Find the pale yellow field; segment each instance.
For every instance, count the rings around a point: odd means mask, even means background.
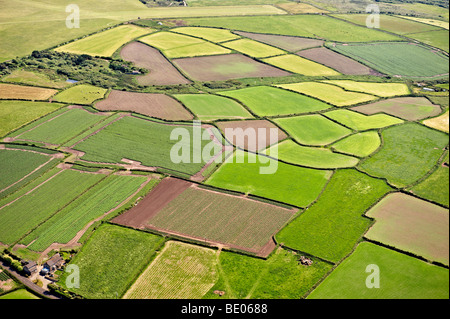
[[[428,126],[448,133],[449,131],[449,111],[448,111],[443,114],[437,117],[429,119],[423,121],[423,125],[424,124]]]
[[[48,100],[52,96],[59,92],[56,90],[37,87],[8,84],[0,83],[0,99],[23,100],[33,100],[31,101],[38,100],[36,101],[43,100]]]
[[[433,19],[420,18],[416,17],[403,16],[399,16],[399,17],[404,18],[415,21],[440,27],[444,28],[448,30],[449,30],[449,22]]]
[[[366,93],[371,94],[382,97],[392,97],[396,96],[409,95],[410,91],[407,85],[402,83],[380,83],[364,82],[360,82],[348,80],[327,80],[321,82],[332,84],[341,87],[346,90],[350,91]]]

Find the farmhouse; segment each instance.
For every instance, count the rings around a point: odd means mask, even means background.
[[[24,271],[26,275],[30,276],[31,275],[37,271],[37,266],[36,262],[32,261],[30,261],[23,267],[23,271]]]
[[[48,270],[50,272],[54,271],[58,269],[64,264],[64,260],[62,258],[59,254],[56,254],[48,260],[44,265],[44,268]]]

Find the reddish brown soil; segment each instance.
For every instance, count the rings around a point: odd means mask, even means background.
[[[259,77],[278,77],[291,75],[290,73],[268,65],[259,62],[240,54],[229,54],[227,55],[220,55],[177,59],[173,60],[174,64],[177,66],[191,78],[197,81],[223,81],[233,79]]]
[[[270,143],[270,128],[276,128],[278,133],[276,138],[276,142],[286,139],[287,135],[271,122],[266,120],[247,120],[245,121],[231,121],[217,122],[218,127],[221,129],[226,139],[234,145],[243,149],[255,152],[256,151],[264,149],[274,143]],[[249,144],[249,136],[245,134],[247,129],[251,129],[247,131],[256,133],[255,139],[255,143],[251,142]],[[236,133],[240,133],[235,129],[241,129],[243,130],[242,134],[233,134],[227,133],[226,129],[233,129]],[[259,129],[263,129],[265,134],[259,134]],[[253,137],[250,137],[250,141],[253,141]]]
[[[168,177],[160,182],[139,204],[123,214],[111,220],[115,223],[128,226],[135,228],[144,228],[148,220],[154,216],[169,203],[193,184],[191,183],[180,179]]]
[[[336,70],[341,73],[345,74],[354,75],[367,75],[371,74],[373,75],[377,74],[377,72],[362,64],[354,60],[335,52],[328,49],[324,47],[314,48],[298,52],[297,55],[319,63],[327,66]]]
[[[286,36],[279,35],[263,34],[244,32],[239,31],[235,33],[248,38],[268,44],[273,46],[278,47],[287,51],[294,52],[305,49],[320,46],[324,43],[324,41],[315,39],[304,38],[300,37]]]
[[[133,42],[123,47],[120,53],[121,56],[124,60],[132,62],[137,66],[149,70],[149,73],[142,76],[137,76],[136,79],[140,85],[166,85],[187,84],[191,82],[182,75],[159,51],[140,42]]]
[[[96,103],[95,107],[100,110],[130,111],[162,119],[175,121],[180,120],[193,120],[193,115],[189,112],[176,100],[164,94],[142,93],[130,92],[113,90],[106,99]]]

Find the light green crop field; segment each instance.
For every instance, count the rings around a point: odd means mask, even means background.
[[[449,22],[440,20],[423,18],[414,17],[406,16],[399,16],[399,17],[415,21],[431,25],[436,26],[449,30]]]
[[[287,247],[334,262],[338,262],[351,252],[353,248],[371,224],[371,220],[361,215],[387,193],[392,189],[384,181],[370,177],[353,169],[337,170],[319,199],[307,210],[302,213],[276,235],[277,242],[282,243]]]
[[[331,175],[331,171],[321,170],[317,170],[293,166],[273,160],[269,160],[261,155],[254,158],[247,152],[240,151],[236,151],[233,157],[230,157],[206,182],[206,184],[222,188],[254,195],[274,200],[301,207],[305,207],[315,200],[327,182]],[[277,169],[274,173],[264,171],[264,169],[270,170]],[[266,173],[261,174],[261,169]]]
[[[71,170],[65,170],[60,173],[55,175],[45,183],[41,184],[37,189],[13,202],[7,206],[3,206],[0,210],[0,242],[10,244],[15,242],[35,227],[46,220],[89,188],[106,176],[103,175],[82,173]]]
[[[429,299],[449,299],[449,273],[448,269],[429,264],[423,261],[371,243],[364,242],[359,244],[354,253],[340,264],[308,297],[308,299]],[[378,266],[380,277],[380,288],[367,289],[366,281],[371,272],[365,272],[369,264]]]
[[[277,156],[279,160],[294,164],[308,167],[326,169],[341,168],[352,167],[358,164],[358,159],[354,157],[336,153],[334,153],[330,150],[325,148],[311,147],[298,145],[298,144],[291,140],[286,140],[268,149],[265,153],[270,156],[271,151],[276,147],[277,149]]]
[[[134,39],[149,33],[153,32],[153,30],[139,27],[131,24],[129,25],[122,25],[112,29],[107,30],[62,46],[55,49],[55,51],[72,53],[77,54],[87,54],[93,56],[109,57],[124,44],[133,40]]]
[[[63,91],[56,95],[53,99],[54,101],[63,103],[72,104],[78,104],[87,105],[91,104],[95,101],[104,98],[105,94],[107,93],[107,89],[102,88],[84,84],[80,84],[67,89]]]
[[[43,142],[60,145],[81,133],[97,123],[106,119],[109,117],[100,113],[97,114],[89,112],[83,109],[70,109],[60,115],[57,115],[51,120],[41,125],[34,127],[20,135],[16,136],[17,139]]]
[[[225,18],[219,17],[185,19],[190,26],[198,26],[221,27],[233,30],[261,33],[297,36],[325,39],[330,41],[349,42],[395,41],[400,39],[399,37],[373,29],[371,29],[353,24],[323,15],[273,15],[262,18],[257,16],[251,17],[229,17]]]
[[[55,103],[38,102],[20,101],[9,101],[0,101],[0,137],[5,135],[12,131],[62,107],[63,107],[63,104]]]
[[[244,119],[253,117],[242,105],[231,99],[225,97],[209,94],[178,94],[173,96],[180,101],[201,120],[206,121],[221,119]]]
[[[332,76],[339,75],[340,73],[332,69],[315,62],[309,60],[296,55],[289,54],[263,59],[264,62],[275,66],[288,71],[308,76]]]
[[[382,97],[391,97],[395,96],[408,95],[411,93],[407,85],[403,83],[386,83],[364,82],[360,82],[348,80],[327,80],[322,82],[331,84],[339,86],[346,90],[351,91],[366,93]]]
[[[362,44],[337,45],[331,49],[363,63],[372,68],[388,75],[395,75],[414,78],[423,78],[444,75],[449,73],[449,61],[447,56],[415,43],[395,42],[390,43]]]
[[[260,58],[285,54],[285,51],[268,45],[260,42],[249,39],[241,39],[232,41],[221,44],[226,47],[242,53],[251,57]]]
[[[259,116],[273,116],[297,114],[313,112],[324,110],[330,108],[330,106],[318,100],[293,92],[277,88],[265,86],[256,86],[258,87],[253,87],[236,90],[224,91],[218,93],[238,100],[249,108],[254,113]]]
[[[216,251],[214,250],[193,245],[174,241],[170,241],[165,244],[163,249],[148,267],[137,279],[123,297],[125,299],[200,299],[212,288],[217,280],[219,271],[216,266]]]
[[[449,31],[447,30],[435,30],[437,31],[433,31],[418,33],[409,34],[408,37],[412,38],[413,39],[443,50],[447,52],[449,52]]]
[[[40,298],[32,293],[25,289],[18,289],[4,295],[2,295],[1,294],[0,299],[6,300],[21,299],[40,299]]]
[[[404,123],[404,121],[400,119],[384,114],[365,115],[360,113],[344,109],[339,109],[323,113],[323,115],[341,124],[354,130],[361,131],[383,128],[386,127],[399,124]]]
[[[381,140],[377,131],[367,131],[365,132],[359,132],[340,140],[332,145],[332,149],[342,153],[348,154],[360,157],[364,157],[368,156],[374,152],[379,148],[381,144]]]
[[[310,145],[326,145],[331,143],[350,134],[351,130],[340,125],[318,114],[314,114],[312,115],[308,115],[285,118],[279,118],[274,120],[277,124],[296,140],[301,144]]]
[[[229,30],[217,28],[187,27],[182,27],[178,28],[175,28],[170,31],[196,37],[202,38],[209,41],[217,43],[222,42],[238,39],[241,37],[235,34],[234,34]]]
[[[208,42],[203,43],[175,48],[163,51],[165,55],[169,58],[175,58],[192,57],[201,56],[218,55],[227,54],[231,53],[231,50],[222,47],[212,43]]]
[[[448,135],[444,133],[436,131],[415,123],[407,123],[407,124],[391,127],[382,131],[383,146],[377,153],[360,164],[362,169],[372,175],[385,178],[391,183],[400,187],[409,185],[424,177],[426,173],[430,171],[444,152],[444,148],[448,143]]]
[[[84,274],[84,280],[80,280],[80,287],[73,290],[89,298],[97,299],[99,298],[114,299],[122,297],[144,268],[151,260],[155,254],[155,250],[159,248],[164,241],[162,237],[147,233],[109,224],[104,224],[96,230],[92,236],[83,247],[83,248],[71,262],[79,267],[80,273]],[[69,273],[65,272],[61,276],[61,284],[65,286],[66,279]]]
[[[67,86],[72,85],[64,80],[62,77],[58,77],[53,74],[51,78],[47,73],[39,73],[22,69],[16,69],[11,73],[3,77],[1,81],[5,82],[19,84],[23,84],[37,86],[53,88],[59,89],[67,87]]]
[[[332,85],[323,83],[315,82],[304,82],[300,83],[286,84],[276,85],[276,86],[304,94],[321,100],[336,106],[347,106],[372,101],[377,99],[375,96],[363,93],[353,92],[346,91],[339,87]]]

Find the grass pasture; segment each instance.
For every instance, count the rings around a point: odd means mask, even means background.
[[[374,152],[379,148],[381,144],[381,140],[379,135],[377,131],[367,131],[365,132],[359,132],[349,136],[343,139],[338,141],[332,145],[332,149],[339,152],[360,157],[364,157],[368,156]]]
[[[417,33],[410,34],[407,36],[413,39],[414,39],[447,52],[449,52],[449,31],[447,30],[435,30],[437,31],[432,31]]]
[[[354,299],[449,299],[449,293],[449,273],[448,269],[433,265],[417,259],[371,243],[363,242],[356,249],[351,256],[342,262],[308,297],[308,299],[341,299],[345,298]],[[368,289],[366,285],[367,278],[370,273],[365,272],[366,267],[372,264],[377,265],[380,272],[380,289]]]
[[[234,34],[229,30],[217,28],[212,28],[190,27],[181,27],[170,30],[173,32],[179,33],[187,35],[204,39],[213,42],[217,43],[234,40],[240,38],[238,35]]]
[[[14,84],[19,84],[35,86],[45,87],[57,89],[61,89],[66,87],[70,85],[70,84],[60,77],[54,74],[38,73],[34,71],[30,71],[23,69],[17,69],[2,78],[2,81]]]
[[[157,256],[137,279],[123,297],[125,299],[200,299],[212,288],[217,280],[218,274],[218,270],[216,266],[216,251],[214,250],[174,241],[168,241],[162,250]]]
[[[449,217],[448,210],[439,206],[435,205],[412,196],[401,193],[394,193],[388,195],[379,202],[366,213],[367,216],[374,218],[376,222],[368,231],[365,235],[366,238],[406,251],[425,258],[430,261],[436,261],[446,265],[449,265]]]
[[[242,105],[231,99],[225,97],[209,94],[178,94],[173,96],[180,101],[192,112],[197,116],[197,118],[203,121],[209,121],[221,119],[240,119],[251,118],[253,117]]]
[[[24,100],[39,101],[43,101],[47,100],[57,93],[59,92],[53,89],[19,85],[14,84],[0,83],[0,100]]]
[[[286,84],[276,85],[279,87],[307,95],[318,99],[328,103],[339,107],[362,103],[372,101],[377,99],[375,96],[363,93],[353,92],[346,91],[339,87],[332,85],[324,83],[314,82],[303,82],[301,83]]]
[[[93,299],[116,299],[122,297],[129,287],[152,258],[157,250],[164,240],[163,238],[155,235],[109,224],[104,224],[95,231],[91,237],[71,262],[78,266],[85,279],[80,281],[80,288],[73,290],[85,297]],[[60,283],[64,286],[68,272],[61,275]]]
[[[268,255],[271,251],[265,251],[264,246],[271,240],[271,236],[279,230],[292,216],[294,212],[288,209],[260,202],[198,188],[190,187],[173,200],[153,217],[148,220],[147,225],[154,229],[176,233],[182,236],[186,235],[190,238],[194,237],[198,240],[206,240],[219,243],[256,254],[263,254]]]
[[[63,104],[55,103],[20,101],[9,101],[0,101],[0,137],[4,136],[12,131],[54,111],[64,106]]]
[[[327,80],[322,82],[331,84],[339,86],[348,91],[360,92],[375,95],[381,97],[391,97],[404,95],[408,95],[411,93],[407,85],[403,83],[386,83],[364,82],[360,82],[348,80]]]
[[[308,76],[332,76],[339,75],[340,73],[332,69],[320,64],[301,57],[297,55],[289,54],[263,59],[264,62],[275,66],[282,69],[286,70],[290,72],[296,73]]]
[[[291,140],[286,140],[276,145],[278,159],[290,163],[313,168],[328,169],[352,167],[358,164],[358,159],[354,157],[341,154],[335,153],[328,149],[324,148],[301,146]],[[270,155],[272,147],[266,150],[264,154]]]
[[[66,170],[58,172],[31,192],[7,205],[0,207],[0,242],[8,244],[14,243],[38,225],[45,221],[62,208],[98,182],[106,176],[98,174],[90,174],[78,172],[71,170]]]
[[[330,107],[330,106],[320,101],[303,95],[278,88],[265,86],[257,86],[248,88],[219,92],[218,94],[224,95],[238,100],[249,108],[254,113],[259,116],[274,116],[296,114],[314,112],[324,110]]]
[[[438,77],[449,73],[449,61],[447,56],[415,43],[396,42],[390,43],[362,44],[335,45],[332,49],[338,52],[363,63],[376,70],[385,74],[411,78],[417,78]]]
[[[383,147],[371,157],[360,163],[360,168],[372,175],[385,178],[391,183],[397,186],[403,187],[412,184],[421,178],[434,167],[444,151],[444,147],[448,144],[448,135],[425,127],[415,123],[407,123],[407,124],[391,127],[382,131]]]
[[[93,56],[110,57],[123,45],[137,38],[149,33],[154,32],[153,30],[144,28],[131,24],[123,25],[104,31],[95,34],[59,47],[55,49],[55,51],[62,52],[66,52],[76,54],[87,54]]]
[[[250,194],[286,203],[292,205],[300,207],[305,207],[315,200],[325,186],[328,180],[331,176],[331,172],[324,170],[317,170],[293,166],[272,160],[269,161],[261,155],[257,156],[252,164],[253,158],[249,153],[241,151],[236,151],[233,157],[231,157],[223,164],[219,168],[206,182],[206,184],[221,188]],[[267,174],[266,169],[269,171],[277,168],[274,174]]]
[[[222,45],[228,48],[242,53],[251,57],[258,58],[263,58],[271,56],[281,55],[286,53],[284,51],[266,44],[262,43],[249,39],[240,39],[236,40],[230,41],[223,44]]]
[[[403,18],[419,22],[432,25],[435,26],[449,30],[449,22],[440,20],[423,18],[406,16],[401,16],[401,18]]]
[[[429,117],[435,116],[441,114],[441,109],[439,106],[432,103],[425,97],[398,97],[400,98],[395,98],[383,100],[373,103],[358,106],[351,108],[352,110],[369,115],[380,113],[384,113],[398,117],[410,121],[415,121]]]
[[[72,104],[90,105],[95,101],[103,98],[107,92],[106,89],[84,84],[80,84],[63,91],[56,95],[53,100],[57,102]]]
[[[285,118],[281,118],[275,119],[275,122],[292,137],[301,144],[306,145],[327,145],[350,134],[352,131],[336,123],[319,114],[311,114],[313,115],[308,115]]]
[[[391,189],[384,181],[372,178],[353,169],[337,170],[319,199],[308,209],[302,213],[276,235],[277,242],[296,250],[334,262],[338,262],[348,254],[371,224],[370,219],[362,216],[365,211]]]
[[[403,123],[404,121],[394,117],[384,114],[365,115],[363,114],[345,109],[340,109],[338,110],[334,110],[324,113],[323,115],[345,126],[357,131],[363,131],[382,128]]]

